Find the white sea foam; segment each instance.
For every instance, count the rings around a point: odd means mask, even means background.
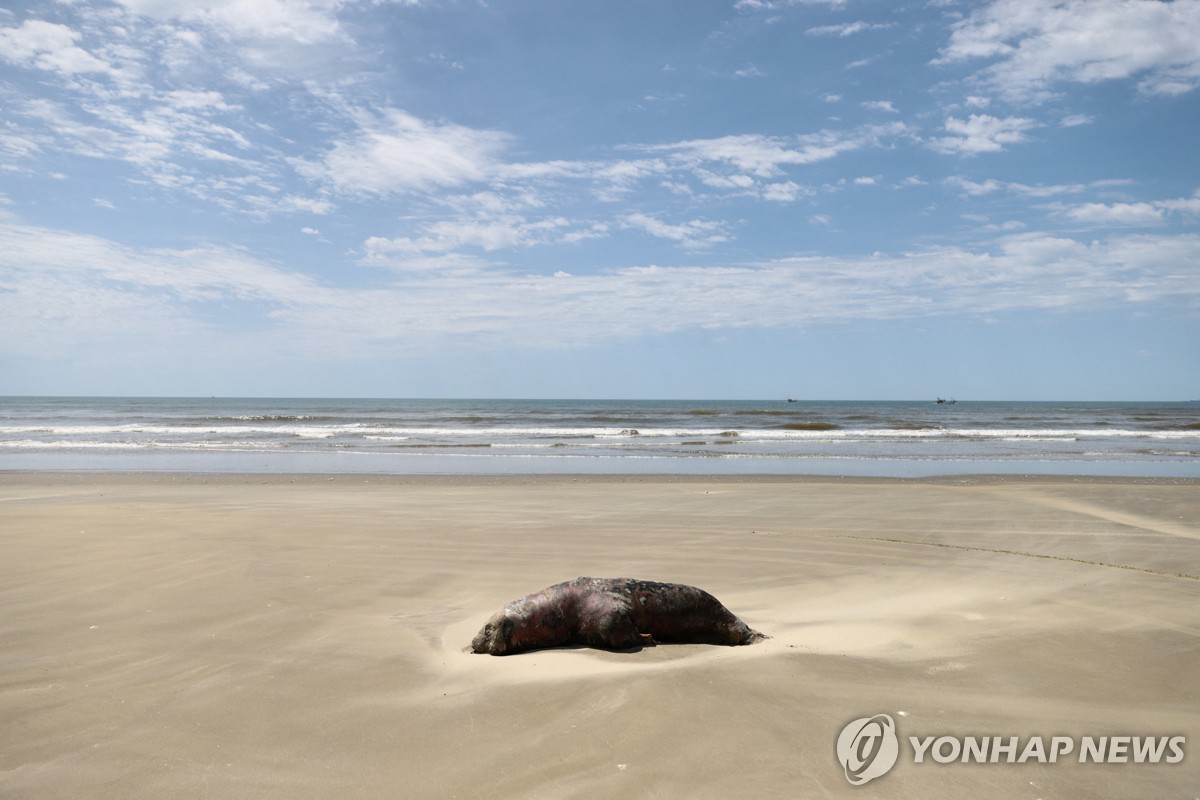
[[[285,447],[285,443],[268,442],[194,440],[181,442],[146,441],[140,442],[118,441],[41,440],[30,440],[0,440],[0,449],[27,450],[127,450],[178,449],[243,450],[275,449]]]
[[[870,439],[935,439],[953,437],[971,439],[1022,439],[1143,438],[1169,440],[1200,440],[1200,430],[1147,430],[1096,428],[1061,429],[1057,428],[850,428],[846,429],[718,428],[515,427],[386,427],[349,423],[341,425],[242,425],[56,425],[0,426],[0,436],[120,437],[125,436],[167,436],[191,439],[201,435],[212,437],[256,435],[310,439],[349,437],[383,441],[419,438],[474,439],[558,439],[589,438],[618,440],[668,438],[739,438],[751,440],[782,440],[793,439],[830,440],[851,438]]]

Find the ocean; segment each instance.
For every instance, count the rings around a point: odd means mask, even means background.
[[[381,474],[748,474],[919,477],[976,473],[1200,478],[1200,402],[960,402],[624,400],[524,400],[0,397],[0,470],[376,473]]]

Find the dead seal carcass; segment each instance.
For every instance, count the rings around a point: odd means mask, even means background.
[[[708,593],[693,586],[623,578],[605,579],[582,577],[546,588],[510,603],[488,621],[472,641],[472,653],[504,655],[546,647],[573,644],[619,650],[660,642],[679,642],[736,645],[750,644],[768,637],[753,630]]]

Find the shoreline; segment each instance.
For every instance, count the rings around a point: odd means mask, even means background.
[[[194,483],[209,485],[359,484],[367,481],[382,485],[434,485],[443,484],[493,486],[593,482],[600,484],[712,483],[721,484],[826,484],[841,485],[861,483],[889,485],[1071,484],[1142,485],[1200,485],[1200,477],[1133,476],[1043,473],[951,473],[905,477],[900,476],[752,473],[465,473],[277,472],[228,472],[137,470],[56,470],[0,469],[0,486],[34,479],[65,483],[108,483],[116,485],[137,482],[173,484]]]
[[[243,453],[163,452],[128,454],[83,454],[68,458],[61,454],[29,453],[18,455],[0,452],[0,471],[241,474],[258,473],[284,474],[411,475],[595,475],[694,476],[867,477],[915,478],[981,474],[1010,475],[1046,475],[1173,478],[1200,478],[1200,458],[1148,460],[1107,458],[1071,459],[912,457],[857,458],[842,456],[800,457],[636,457],[525,456],[446,454],[416,456],[345,452]]]

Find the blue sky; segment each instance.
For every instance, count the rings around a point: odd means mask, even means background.
[[[0,9],[0,394],[810,398],[915,399],[1200,399],[1200,2],[1193,0],[986,1],[714,0],[575,2],[444,0],[45,0]]]

